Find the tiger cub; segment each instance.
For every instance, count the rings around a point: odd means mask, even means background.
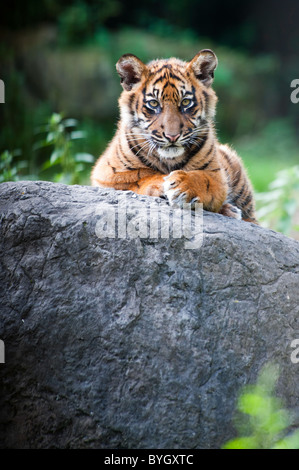
[[[166,197],[171,205],[181,206],[188,202],[192,207],[196,202],[203,203],[203,209],[257,224],[255,212],[252,188],[241,161],[236,152],[226,145],[222,145],[218,142],[214,126],[214,120],[217,97],[211,86],[218,60],[213,50],[201,50],[189,63],[173,58],[162,60],[155,60],[146,65],[138,58],[131,54],[124,54],[115,65],[120,76],[123,90],[119,100],[120,112],[120,119],[116,133],[106,150],[96,163],[92,171],[91,178],[92,186],[109,187],[121,190],[131,190],[139,194]]]

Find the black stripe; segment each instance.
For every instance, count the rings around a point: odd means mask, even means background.
[[[161,94],[161,98],[164,98],[168,96],[165,94],[165,90],[168,86],[172,87],[175,91],[176,92],[175,95],[175,99],[178,100],[179,98],[179,97],[176,86],[173,84],[169,82],[167,82],[163,87]]]
[[[200,167],[199,170],[204,170],[209,166],[212,161],[212,159],[210,160]]]
[[[155,80],[155,82],[153,83],[153,87],[154,86],[161,81],[162,81],[166,78],[164,74],[163,76],[161,76]]]
[[[241,176],[241,170],[240,168],[235,176],[234,174],[234,178],[233,183],[232,181],[234,187],[238,187],[237,186],[240,180]]]
[[[122,146],[120,141],[120,139],[118,143],[120,152],[119,152],[117,147],[117,156],[121,162],[122,162],[124,166],[130,170],[135,169],[131,167],[132,163],[128,157],[126,155],[122,148]],[[126,136],[127,143],[130,149],[130,146],[127,139],[129,138],[127,137]],[[126,163],[122,160],[124,159],[127,163]],[[121,156],[120,154],[121,151]]]
[[[168,82],[163,86],[162,93],[166,87],[169,86],[175,89],[176,91],[177,89],[176,85],[169,81],[170,82]]]
[[[177,80],[181,82],[183,81],[183,78],[179,77],[176,73],[173,72],[173,69],[171,69],[169,74],[170,78]]]
[[[146,101],[147,93],[146,92],[146,88],[147,90],[146,86],[142,89],[143,99],[144,104]]]
[[[112,170],[115,175],[116,171],[116,168],[111,165],[110,161],[107,162],[109,163],[107,163],[109,167],[111,167]]]
[[[209,106],[209,97],[208,93],[204,90],[203,91],[203,95],[205,99],[205,110],[207,110]]]
[[[177,170],[182,168],[198,153],[205,144],[208,137],[208,135],[205,135],[202,141],[199,146],[194,145],[194,146],[193,150],[190,151],[181,162],[177,163],[172,169],[172,171]]]
[[[208,134],[205,134],[203,137],[201,142],[197,145],[195,145],[195,148],[190,153],[188,156],[188,161],[201,150],[204,146],[208,138]]]
[[[251,203],[246,209],[242,209],[242,214],[243,218],[252,218],[253,220],[257,220],[253,217],[253,204]]]
[[[220,151],[223,157],[224,157],[228,164],[230,169],[232,169],[233,165],[233,163],[229,155],[221,149],[220,150]],[[231,183],[231,187],[234,189],[238,189],[236,187],[236,185],[232,179],[233,175],[229,174],[229,179]]]
[[[198,113],[198,109],[194,106],[191,107],[184,111],[184,113],[189,113],[192,117]]]
[[[206,157],[208,157],[211,153],[214,148],[214,142],[213,142],[210,149],[209,150],[205,156]]]
[[[131,171],[132,170],[134,170],[134,168],[129,165],[124,161],[123,160],[120,156],[119,153],[117,156],[120,161],[124,166],[125,168]]]
[[[132,113],[132,109],[134,100],[135,99],[135,95],[134,94],[130,96],[129,101],[129,108],[131,113]]]
[[[171,66],[168,64],[163,64],[161,67],[155,70],[153,70],[155,71],[150,74],[152,75],[156,75],[162,71],[162,70],[169,69]]]
[[[130,149],[133,154],[145,165],[154,169],[157,171],[159,171],[159,170],[153,163],[149,161],[144,157],[139,152],[141,148],[136,142],[134,138],[133,140],[133,148]]]
[[[193,107],[196,108],[197,108],[198,104],[198,102],[196,96],[196,91],[194,86],[192,84],[192,88],[193,100],[194,104]]]
[[[246,184],[244,183],[241,190],[233,197],[232,202],[234,203],[240,199],[243,194],[246,187]]]
[[[149,118],[156,114],[156,111],[152,109],[147,107],[145,103],[142,108],[142,111],[146,118]]]
[[[136,156],[137,152],[141,149],[140,144],[136,142],[135,138],[132,136],[133,137],[129,140],[133,143],[133,145],[131,148],[128,142],[128,144],[131,152]],[[136,149],[137,147],[137,151]]]
[[[185,117],[187,121],[191,124],[191,128],[194,128],[196,125],[197,124],[193,122],[190,116],[186,113],[185,112]]]
[[[152,85],[154,86],[161,81],[165,80],[169,80],[169,78],[175,79],[176,80],[180,82],[184,82],[183,78],[180,77],[171,70],[171,66],[167,65],[165,65],[160,68],[160,69],[156,71],[154,75],[156,75],[164,70],[165,72],[165,73],[156,79]],[[168,73],[165,71],[165,67],[167,69]]]
[[[186,164],[203,148],[208,138],[209,133],[208,133],[203,136],[202,140],[198,145],[194,145],[194,146],[193,150],[190,151],[185,158],[183,163]]]
[[[232,164],[231,160],[228,154],[221,149],[219,149],[224,158],[225,158],[231,167]]]
[[[135,127],[136,126],[137,126],[141,124],[141,123],[145,123],[146,121],[144,119],[140,118],[136,119],[138,120],[134,120]]]
[[[158,120],[159,116],[157,118],[152,121],[151,122],[146,129],[147,130]]]
[[[199,144],[197,146],[197,152],[199,152],[204,146],[208,138],[209,134],[209,132],[205,134],[202,138],[201,142],[199,142]]]
[[[246,207],[252,200],[252,196],[250,193],[247,197],[241,204],[242,207]]]
[[[161,71],[166,69],[168,71],[172,73],[172,72],[174,69],[174,68],[171,64],[167,63],[163,63],[161,67],[153,72],[154,76],[155,75],[161,72]],[[175,70],[176,72],[180,72],[179,71],[176,67]]]

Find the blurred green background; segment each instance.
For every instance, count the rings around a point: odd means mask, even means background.
[[[5,104],[0,104],[0,181],[24,179],[44,179],[72,184],[89,184],[89,175],[92,163],[104,149],[115,131],[118,117],[117,100],[121,90],[114,64],[123,53],[133,53],[146,62],[155,58],[175,56],[188,61],[202,48],[212,48],[218,56],[219,65],[216,71],[214,86],[219,98],[216,126],[220,140],[231,144],[242,157],[256,192],[263,224],[295,237],[298,226],[299,156],[298,145],[299,105],[291,102],[291,81],[299,77],[299,29],[296,22],[299,17],[299,2],[295,0],[266,0],[243,2],[212,0],[208,2],[200,0],[149,0],[142,2],[135,0],[39,0],[12,0],[1,5],[0,32],[0,77],[5,83]]]

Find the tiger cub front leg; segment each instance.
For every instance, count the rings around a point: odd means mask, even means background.
[[[181,206],[185,203],[191,203],[193,206],[195,202],[203,204],[203,209],[214,212],[218,212],[221,208],[227,196],[228,187],[221,170],[217,171],[198,170],[190,171],[177,170],[172,172],[164,178],[164,192],[168,199],[171,205],[176,205]]]
[[[125,171],[118,171],[110,165],[100,161],[98,165],[94,169],[92,176],[92,182],[93,186],[108,187],[120,190],[130,190],[140,194],[155,196],[163,196],[163,175],[149,168],[142,168]]]
[[[164,195],[164,187],[163,189],[164,177],[165,175],[158,173],[142,178],[132,185],[129,189],[132,190],[138,194],[146,195],[151,196],[160,197]]]

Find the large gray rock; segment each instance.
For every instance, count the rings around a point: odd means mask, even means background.
[[[299,365],[291,361],[291,342],[299,336],[298,320],[299,304],[299,243],[274,232],[246,223],[205,212],[203,218],[204,238],[197,237],[198,247],[187,244],[195,226],[200,229],[200,216],[195,212],[185,236],[160,238],[170,214],[175,224],[182,219],[182,209],[170,209],[166,201],[140,196],[127,192],[40,182],[22,182],[0,184],[1,244],[1,321],[0,338],[5,342],[5,364],[0,364],[1,384],[1,446],[5,448],[217,448],[234,435],[232,418],[239,390],[246,383],[253,382],[263,364],[272,361],[280,365],[281,373],[277,393],[284,398],[286,406],[298,411],[299,382],[298,375]],[[117,209],[119,227],[122,214],[128,222],[127,238],[114,237],[111,222]],[[142,231],[142,222],[151,223],[158,216],[162,219],[155,237],[131,238]],[[150,205],[151,216],[144,217]]]

